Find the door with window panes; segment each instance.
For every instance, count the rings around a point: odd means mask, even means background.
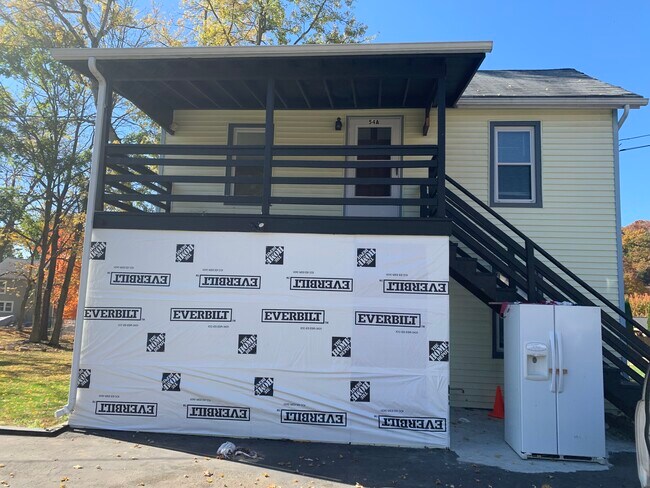
[[[370,146],[388,146],[401,144],[402,132],[402,117],[380,117],[376,118],[360,117],[352,117],[348,119],[347,138],[349,145]],[[400,197],[400,186],[389,184],[361,184],[346,185],[345,194],[347,198],[364,199],[386,199],[386,205],[347,205],[345,209],[345,216],[351,216],[400,217],[400,205],[391,204],[391,200]],[[368,167],[350,168],[346,169],[346,177],[353,178],[400,178],[400,172],[398,168],[372,166],[372,161],[397,160],[401,158],[387,155],[375,155],[373,156],[359,156],[352,159],[359,161],[368,161]]]
[[[232,158],[235,163],[230,171],[231,176],[255,178],[259,179],[260,183],[232,183],[230,193],[235,196],[242,197],[262,197],[263,186],[261,179],[263,175],[263,164],[264,158],[260,156],[247,156],[241,159],[248,161],[260,161],[260,166],[236,166],[237,157]],[[265,130],[264,125],[251,124],[243,125],[235,125],[231,128],[232,132],[230,137],[232,145],[241,146],[263,146],[265,143]]]

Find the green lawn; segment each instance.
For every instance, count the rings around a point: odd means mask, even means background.
[[[64,349],[55,349],[47,347],[47,351],[39,350],[47,346],[42,345],[22,344],[28,335],[11,330],[0,330],[0,344],[4,347],[9,346],[9,350],[0,350],[0,425],[30,427],[50,427],[60,423],[65,419],[56,419],[53,412],[65,405],[67,401],[72,353],[70,343],[63,343]],[[16,347],[27,348],[26,352],[15,350]]]

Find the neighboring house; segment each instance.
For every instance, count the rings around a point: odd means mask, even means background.
[[[27,290],[28,282],[27,278],[29,261],[25,260],[8,257],[0,263],[0,317],[14,316],[17,319],[20,315],[20,311]],[[33,301],[28,297],[23,322],[25,324],[30,324],[33,319]]]
[[[164,128],[164,145],[115,145],[100,135],[94,161],[99,174],[93,228],[104,231],[126,229],[183,231],[350,235],[385,235],[450,236],[449,346],[451,406],[492,408],[496,386],[503,384],[502,339],[497,311],[501,302],[556,300],[603,306],[606,399],[629,414],[635,402],[620,392],[621,373],[628,374],[637,386],[643,379],[627,366],[628,361],[644,371],[650,350],[619,322],[623,299],[618,152],[618,130],[631,109],[647,105],[645,98],[571,69],[477,71],[492,43],[426,43],[373,45],[149,49],[54,50],[54,57],[86,76],[106,77],[108,87],[134,103]]]

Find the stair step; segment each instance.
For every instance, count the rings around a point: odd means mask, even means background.
[[[633,417],[637,402],[641,399],[642,387],[636,383],[625,381],[616,383],[614,382],[605,382],[605,388],[606,398],[629,417]]]
[[[497,287],[496,282],[496,276],[492,273],[488,273],[476,272],[473,276],[469,277],[471,282],[477,287],[484,292],[489,296],[495,296]]]
[[[451,262],[450,260],[450,265],[462,273],[469,276],[477,272],[477,262],[474,258],[469,258],[456,256]]]
[[[495,302],[513,302],[517,301],[522,300],[518,293],[516,288],[512,287],[497,287],[495,295]]]

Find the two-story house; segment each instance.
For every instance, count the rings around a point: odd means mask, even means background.
[[[503,377],[501,322],[497,313],[502,302],[568,301],[602,307],[605,399],[630,414],[650,353],[623,315],[618,130],[631,109],[647,105],[645,98],[572,69],[479,71],[480,64],[493,47],[490,42],[244,47],[54,50],[54,57],[100,84],[79,312],[74,369],[69,405],[73,424],[98,427],[284,437],[296,423],[304,427],[293,438],[398,444],[447,445],[448,406],[490,408]],[[109,144],[106,137],[112,92],[130,100],[164,129],[162,145]]]

